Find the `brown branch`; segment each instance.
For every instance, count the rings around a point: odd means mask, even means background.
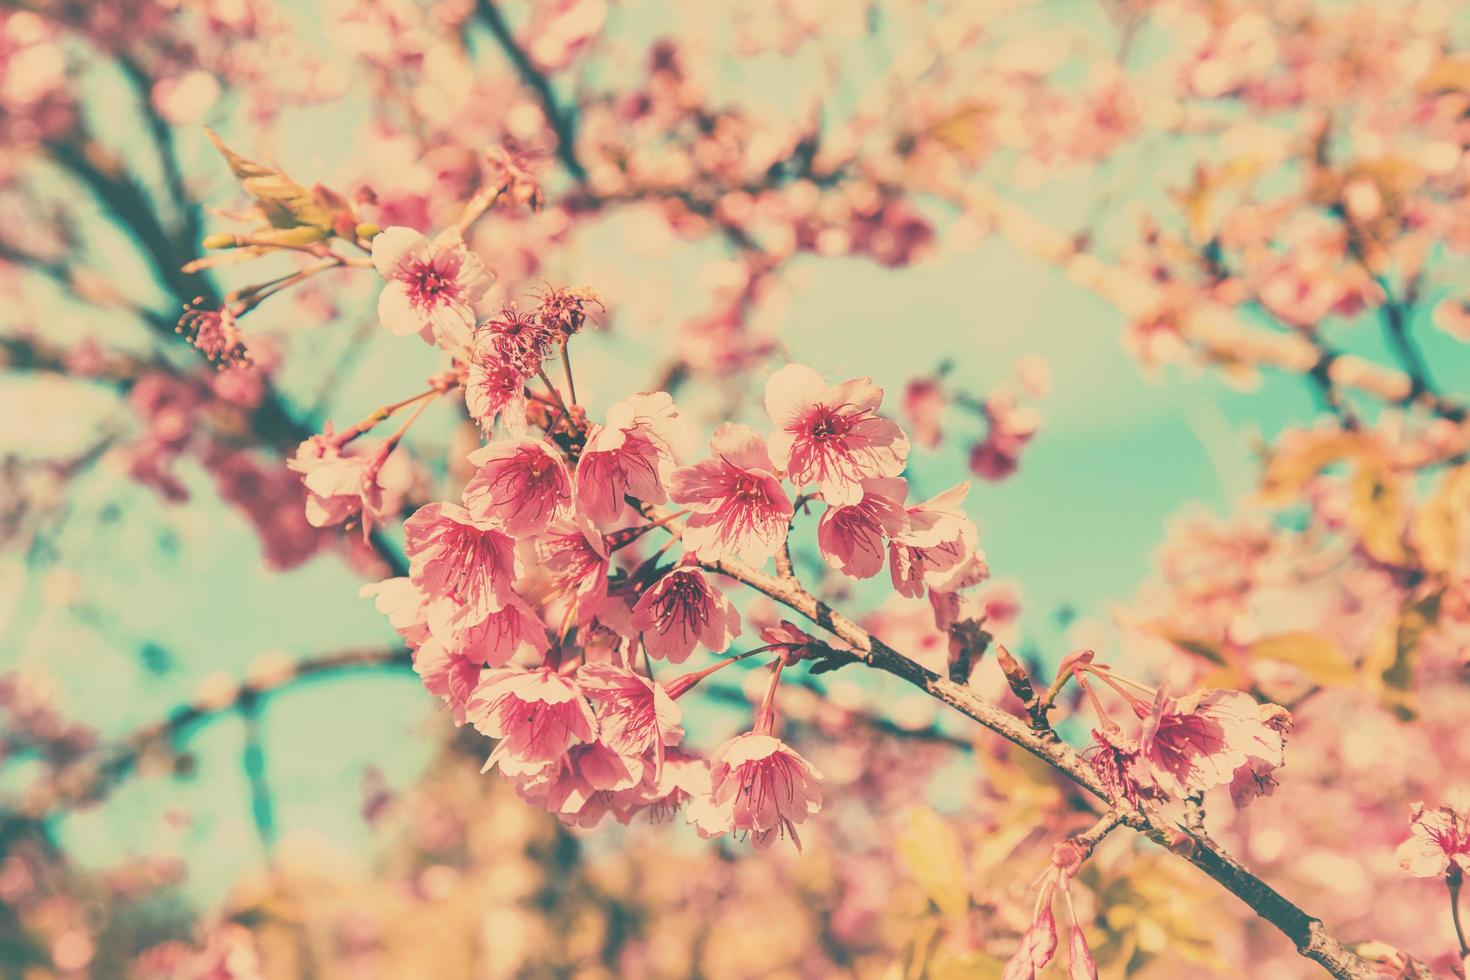
[[[310,678],[367,670],[402,670],[412,668],[409,652],[401,648],[367,648],[340,651],[261,671],[261,676],[238,683],[229,693],[207,695],[174,710],[163,720],[147,724],[80,757],[57,774],[43,792],[33,794],[19,805],[0,807],[6,811],[36,820],[80,804],[95,802],[132,771],[148,751],[183,737],[199,725],[227,713],[254,711],[262,700]]]
[[[561,105],[552,89],[549,79],[537,68],[515,38],[510,27],[493,0],[478,0],[476,7],[477,15],[490,31],[517,72],[521,80],[536,96],[547,120],[557,139],[556,156],[579,186],[587,182],[587,172],[575,154],[575,126],[573,114]]]
[[[1183,337],[1207,356],[1231,363],[1242,362],[1298,375],[1318,374],[1337,388],[1357,390],[1385,402],[1401,405],[1418,404],[1439,415],[1456,422],[1466,418],[1467,407],[1457,400],[1418,389],[1409,373],[1351,354],[1332,351],[1306,335],[1273,331],[1246,324],[1233,310],[1222,305],[1201,303],[1193,309],[1177,311]],[[994,191],[974,186],[946,191],[937,189],[962,209],[992,222],[998,231],[1024,251],[1061,269],[1071,280],[1105,298],[1128,317],[1158,314],[1167,307],[1160,287],[1139,274],[1108,263],[1079,247],[1076,238],[1060,233],[1021,208],[1001,199]]]
[[[1124,814],[1118,808],[1110,808],[1087,830],[1071,836],[1067,840],[1076,849],[1080,862],[1089,858],[1095,849],[1112,831],[1125,822]]]
[[[785,581],[734,560],[701,563],[703,567],[749,586],[815,622],[851,645],[854,659],[902,679],[1053,766],[1094,795],[1113,804],[1096,775],[1075,749],[1063,742],[1043,737],[1017,718],[964,686],[941,676],[914,662],[810,594],[797,582]],[[1290,939],[1300,953],[1322,965],[1331,975],[1346,980],[1370,980],[1378,974],[1345,944],[1328,934],[1322,924],[1262,881],[1205,835],[1170,821],[1155,811],[1123,811],[1122,822],[1164,844],[1217,881]]]

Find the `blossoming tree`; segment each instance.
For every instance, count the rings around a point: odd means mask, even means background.
[[[730,53],[818,66],[877,51],[857,95],[843,66],[784,116],[722,94],[703,29],[635,42],[640,23],[591,0],[508,9],[489,1],[292,4],[44,3],[0,14],[0,98],[4,103],[0,262],[11,307],[6,366],[106,388],[135,416],[129,427],[14,467],[13,537],[41,541],[55,487],[103,461],[181,506],[197,464],[258,535],[266,564],[287,571],[326,551],[348,561],[399,642],[265,668],[117,741],[75,725],[18,677],[4,688],[6,754],[36,761],[39,774],[5,808],[7,927],[57,975],[82,975],[106,953],[144,977],[300,973],[248,914],[200,924],[194,941],[126,942],[85,921],[88,894],[119,903],[127,889],[78,870],[47,836],[59,813],[100,799],[186,730],[221,712],[254,719],[260,701],[303,678],[409,665],[440,712],[444,756],[400,809],[454,813],[456,830],[400,848],[413,899],[372,892],[389,917],[469,905],[515,851],[587,894],[497,908],[502,932],[556,930],[605,887],[604,915],[636,906],[652,920],[631,938],[606,925],[601,967],[687,976],[697,954],[655,962],[676,913],[651,888],[603,882],[610,858],[536,855],[539,844],[605,835],[645,877],[667,873],[658,841],[681,823],[708,839],[690,874],[749,843],[726,892],[705,905],[738,916],[768,900],[759,875],[801,894],[804,845],[839,864],[787,961],[732,959],[731,977],[787,969],[1032,978],[1062,960],[1073,978],[1125,972],[1422,977],[1467,971],[1459,892],[1470,860],[1470,812],[1453,791],[1464,769],[1470,524],[1470,421],[1448,349],[1468,335],[1454,276],[1465,248],[1467,57],[1455,44],[1466,27],[1446,5],[1105,3],[1074,26],[1048,4],[882,6],[739,4],[718,15]],[[1043,361],[1019,364],[1014,384],[977,394],[950,362],[894,391],[787,357],[770,314],[797,259],[851,256],[893,269],[995,235],[1119,307],[1140,360],[1301,383],[1316,401],[1265,441],[1258,493],[1226,519],[1179,522],[1159,556],[1160,575],[1119,618],[1119,650],[1040,650],[1015,642],[1014,603],[994,587],[965,481],[920,500],[911,449],[958,446],[976,480],[1019,479],[1050,380]],[[639,288],[571,274],[579,234],[624,211],[727,255],[701,313],[679,324],[646,377],[588,369],[604,336],[630,330]],[[394,347],[366,415],[339,417],[333,394],[361,339],[330,365],[313,364],[309,337],[257,325],[286,303],[296,324],[332,329],[353,290],[370,292],[365,330]],[[264,162],[292,141],[293,109],[360,107],[363,145],[330,174]],[[509,792],[547,817],[485,851],[465,827],[494,820]],[[936,810],[913,805],[956,762],[986,778]],[[914,725],[884,708],[903,685],[944,707],[941,720]],[[494,950],[508,975],[583,954]],[[1032,189],[1062,193],[1083,174],[1086,201],[1059,220]],[[270,807],[252,742],[246,754],[258,827]],[[278,866],[269,888],[284,903],[307,886]],[[1143,158],[1170,195],[1128,188]],[[55,330],[56,310],[116,329]],[[431,409],[453,419],[447,446],[426,432]],[[113,134],[119,89],[139,126]],[[1204,874],[1238,902],[1201,899]],[[899,939],[864,927],[899,920]]]

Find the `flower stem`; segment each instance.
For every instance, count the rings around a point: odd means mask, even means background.
[[[537,370],[538,376],[542,382],[546,385],[557,406],[563,414],[569,414],[569,409],[558,387],[554,385],[547,375],[543,367],[538,366]]]
[[[775,720],[774,703],[782,671],[785,664],[784,658],[776,658],[771,665],[771,677],[767,690],[757,713],[754,727],[754,731],[769,735],[773,729]]]
[[[1458,867],[1452,866],[1446,878],[1449,895],[1451,916],[1462,958],[1470,955],[1470,944],[1467,944],[1466,935],[1463,927],[1459,910],[1459,893],[1463,879],[1463,875]]]
[[[339,448],[374,428],[380,423],[404,408],[442,392],[440,388],[432,388],[392,404],[380,406],[350,428],[334,435],[334,442]]]
[[[561,358],[568,387],[571,403],[575,405],[578,401],[573,373],[569,356],[569,342],[563,342],[561,349]]]
[[[684,674],[664,686],[671,699],[676,699],[686,692],[701,680],[720,669],[754,655],[773,649],[773,645],[765,645],[721,660],[702,669]],[[648,652],[645,646],[645,658]]]

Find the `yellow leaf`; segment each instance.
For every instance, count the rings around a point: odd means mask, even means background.
[[[1414,665],[1425,632],[1437,622],[1441,595],[1434,593],[1411,604],[1375,638],[1362,665],[1362,670],[1369,689],[1374,691],[1386,706],[1406,720],[1414,717],[1415,709],[1412,693]]]
[[[1353,663],[1334,641],[1321,635],[1308,632],[1291,632],[1261,639],[1252,644],[1250,650],[1250,658],[1275,661],[1290,664],[1299,668],[1319,684],[1326,686],[1352,685],[1356,681],[1357,673]]]
[[[1294,503],[1301,491],[1310,480],[1328,466],[1340,462],[1361,451],[1363,443],[1360,437],[1352,433],[1325,431],[1302,433],[1286,442],[1273,454],[1266,467],[1261,493],[1264,502],[1274,505]]]
[[[1420,80],[1419,89],[1424,92],[1449,91],[1470,91],[1470,57],[1461,53],[1441,58]]]
[[[1329,466],[1340,463],[1351,464],[1349,521],[1363,548],[1371,557],[1389,564],[1403,564],[1408,557],[1402,540],[1407,506],[1403,477],[1392,468],[1387,457],[1376,442],[1359,434],[1333,431],[1303,433],[1284,442],[1267,464],[1261,492],[1263,503],[1280,506],[1296,502],[1307,483]]]
[[[965,857],[957,835],[951,825],[931,809],[921,806],[910,806],[903,815],[907,828],[896,841],[899,854],[910,872],[931,900],[945,915],[958,918],[968,911],[970,893],[967,881]]]
[[[278,169],[244,158],[227,147],[213,130],[206,128],[206,135],[225,158],[242,187],[256,202],[267,222],[277,229],[312,229],[317,232],[316,241],[330,236],[339,216],[351,216],[350,205],[338,195],[321,188],[309,189],[291,179]]]
[[[1005,963],[999,959],[981,952],[957,952],[949,950],[941,950],[934,955],[924,975],[928,980],[998,980],[1002,977]]]
[[[1228,662],[1219,644],[1203,638],[1193,637],[1177,631],[1162,623],[1156,622],[1147,622],[1138,625],[1139,629],[1168,642],[1187,652],[1220,666],[1227,666]]]
[[[1464,572],[1470,552],[1470,464],[1449,472],[1415,514],[1410,531],[1410,540],[1422,566],[1430,572],[1459,575]]]
[[[1408,558],[1402,541],[1406,506],[1402,480],[1388,465],[1386,460],[1378,453],[1364,453],[1353,476],[1350,517],[1364,549],[1373,559],[1390,564],[1401,564]]]
[[[963,106],[956,111],[941,119],[930,128],[930,135],[938,142],[954,151],[971,166],[982,162],[986,146],[982,126],[988,117],[994,114],[994,109],[987,105],[977,103]]]

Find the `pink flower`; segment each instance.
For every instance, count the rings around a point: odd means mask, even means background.
[[[796,487],[817,484],[827,504],[837,506],[855,504],[862,496],[862,481],[866,478],[892,477],[902,472],[910,444],[896,423],[876,415],[884,391],[865,377],[828,387],[818,373],[806,365],[790,364],[775,373],[767,382],[765,396],[766,408],[778,431],[770,438],[773,459]]]
[[[698,801],[690,809],[689,818],[706,837],[726,832],[749,834],[757,849],[766,849],[777,836],[789,835],[800,849],[796,826],[822,809],[821,774],[795,751],[774,736],[748,731],[721,744],[710,763],[711,793],[707,799]]]
[[[1240,691],[1203,688],[1181,699],[1170,698],[1161,687],[1149,712],[1144,719],[1139,749],[1159,783],[1173,796],[1180,797],[1233,781],[1237,769],[1255,760],[1273,767],[1281,765],[1285,740],[1280,730],[1263,721],[1261,707],[1250,695]]]
[[[244,336],[237,326],[234,309],[228,304],[207,310],[188,303],[179,319],[176,331],[186,336],[191,344],[211,361],[223,366],[249,363],[250,359]]]
[[[409,645],[421,644],[428,637],[428,630],[425,597],[408,577],[396,577],[362,586],[359,596],[373,598],[376,611],[388,617],[390,624]]]
[[[593,426],[578,464],[576,474],[578,505],[593,521],[605,523],[614,520],[623,508],[625,494],[654,505],[668,500],[665,484],[673,467],[672,455],[667,438],[667,428],[676,415],[672,398],[664,392],[634,394],[610,408],[604,425]]]
[[[597,731],[596,718],[575,681],[547,666],[533,670],[501,669],[488,671],[470,696],[467,707],[467,717],[482,734],[501,740],[486,768],[504,754],[522,764],[550,763],[563,756],[572,745],[593,741]]]
[[[544,653],[548,647],[546,627],[535,613],[519,596],[511,594],[501,608],[475,623],[471,607],[444,603],[432,603],[427,610],[428,626],[434,638],[448,649],[462,655],[474,663],[497,667],[505,666],[517,656]]]
[[[706,761],[676,748],[666,751],[661,772],[646,769],[644,785],[619,795],[614,804],[614,810],[620,821],[626,823],[638,812],[647,810],[651,823],[669,819],[689,801],[708,798],[710,790],[709,767]]]
[[[598,740],[588,743],[575,745],[549,763],[525,763],[512,757],[498,748],[484,768],[498,766],[523,799],[556,815],[566,824],[592,826],[614,805],[620,791],[628,791],[644,780],[647,769],[640,760],[623,757]]]
[[[288,468],[302,475],[302,482],[308,492],[305,517],[314,528],[339,525],[359,516],[365,537],[375,525],[383,523],[389,511],[399,504],[395,499],[391,508],[386,501],[381,478],[392,449],[359,455],[345,456],[332,444],[329,431],[303,441],[287,464]]]
[[[612,807],[619,791],[629,790],[643,781],[646,768],[641,761],[621,755],[599,740],[588,744],[572,747],[563,761],[542,771],[555,774],[542,805],[567,823],[586,827],[595,825]]]
[[[908,518],[903,503],[907,490],[907,482],[899,477],[863,479],[861,496],[849,505],[829,506],[818,523],[817,536],[819,547],[828,565],[856,578],[871,578],[883,568],[886,538],[899,534],[908,528]]]
[[[686,550],[701,560],[715,561],[734,555],[753,564],[762,564],[779,550],[786,536],[793,511],[792,505],[776,476],[764,442],[749,426],[726,422],[716,429],[711,440],[711,458],[673,472],[671,483],[671,498],[692,510],[683,536]]]
[[[483,295],[491,280],[482,263],[456,236],[430,241],[414,229],[400,226],[385,229],[373,239],[372,261],[387,283],[377,303],[380,321],[391,333],[401,336],[415,333],[449,351],[467,346],[476,321],[473,306]]]
[[[782,619],[778,625],[763,627],[758,631],[763,642],[780,653],[787,666],[791,665],[811,656],[828,647],[790,622]]]
[[[1017,469],[1022,451],[1034,436],[1040,425],[1041,417],[1034,409],[1017,406],[1013,395],[1004,390],[991,395],[985,402],[984,410],[989,423],[989,430],[985,440],[972,446],[969,463],[971,471],[985,479],[995,481],[1011,476]]]
[[[468,456],[468,461],[479,468],[464,489],[462,499],[469,512],[477,518],[497,521],[511,534],[517,537],[543,531],[551,519],[570,507],[572,496],[571,478],[559,454],[544,442],[529,438],[492,442]]]
[[[642,632],[644,645],[650,656],[676,664],[686,661],[697,642],[716,653],[724,651],[741,631],[739,614],[724,594],[711,586],[703,573],[696,568],[676,568],[666,574],[640,597],[633,609],[632,626]]]
[[[600,533],[579,513],[570,519],[552,521],[537,543],[537,550],[557,592],[571,598],[576,604],[578,624],[585,626],[595,618],[607,599],[609,556]]]
[[[529,376],[537,373],[543,360],[554,355],[560,337],[541,322],[540,317],[518,311],[513,305],[504,306],[500,314],[488,320],[476,330],[476,349],[487,346],[495,352],[501,360],[520,369]]]
[[[1268,727],[1283,736],[1280,750],[1274,750],[1248,755],[1246,762],[1235,770],[1230,786],[1232,801],[1237,808],[1242,808],[1258,797],[1272,794],[1277,784],[1273,771],[1284,764],[1284,736],[1290,732],[1293,722],[1290,712],[1276,704],[1267,703],[1259,705],[1261,720]]]
[[[652,752],[655,758],[655,772],[661,769],[666,749],[681,742],[685,732],[680,724],[680,712],[675,702],[662,687],[649,679],[626,669],[602,664],[584,664],[577,672],[578,685],[593,704],[599,719],[601,742],[621,755],[635,759]]]
[[[474,517],[462,507],[448,503],[432,503],[422,507],[405,522],[405,552],[410,562],[410,579],[428,598],[431,605],[437,601],[458,607],[459,622],[467,627],[481,622],[512,599],[514,582],[522,572],[514,540],[500,528]]]
[[[1007,963],[1002,974],[1002,980],[1033,980],[1054,958],[1058,945],[1056,924],[1052,906],[1060,876],[1050,868],[1042,883],[1031,921],[1026,932],[1022,935],[1020,948]]]
[[[528,378],[519,369],[503,362],[493,352],[483,351],[477,346],[470,358],[465,381],[465,397],[467,411],[487,433],[492,431],[498,419],[507,433],[518,436],[526,431],[525,415],[527,403],[525,388]]]
[[[1410,874],[1419,877],[1436,877],[1447,874],[1453,864],[1463,873],[1470,872],[1470,793],[1457,792],[1449,803],[1430,809],[1421,802],[1414,804],[1411,810],[1411,837],[1398,848],[1397,856],[1400,866]]]
[[[1112,800],[1122,799],[1137,807],[1144,801],[1159,798],[1162,794],[1150,768],[1140,755],[1137,743],[1115,727],[1106,727],[1102,730],[1093,730],[1093,742],[1085,754],[1095,774]]]
[[[1037,355],[1027,355],[1016,364],[1016,376],[1025,392],[1035,398],[1043,398],[1050,392],[1052,385],[1052,372],[1049,363],[1043,358]]]
[[[1470,306],[1462,299],[1447,299],[1438,304],[1433,311],[1432,322],[1439,329],[1464,342],[1470,342]]]
[[[907,509],[908,525],[889,542],[890,572],[895,591],[912,599],[923,595],[927,579],[940,583],[973,553],[978,541],[978,530],[960,507],[969,491],[969,484],[958,484],[925,502]]]
[[[482,670],[481,665],[465,655],[448,650],[431,637],[413,653],[413,665],[428,692],[440,697],[452,710],[456,726],[464,725],[469,699],[476,687]]]
[[[939,446],[943,437],[941,422],[947,403],[947,398],[939,381],[933,378],[919,378],[909,382],[905,389],[901,405],[902,412],[917,443],[928,450]]]
[[[1083,931],[1074,921],[1070,933],[1068,971],[1069,980],[1098,980],[1097,966]]]

